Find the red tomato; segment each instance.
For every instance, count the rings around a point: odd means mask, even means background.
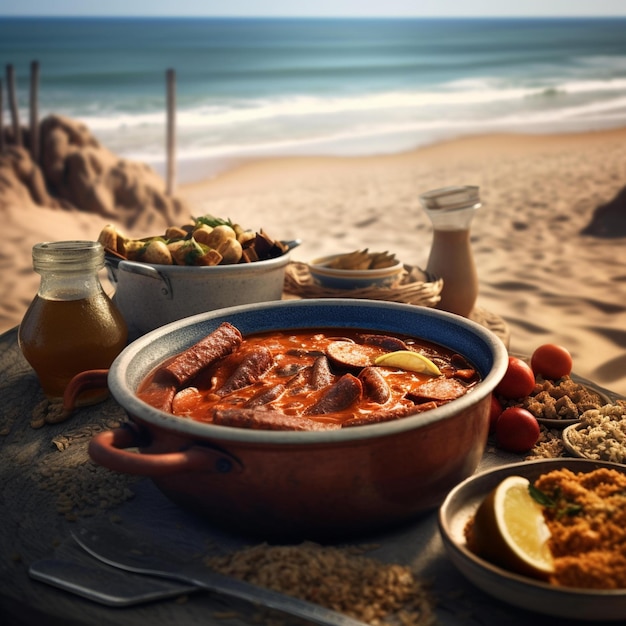
[[[535,375],[540,375],[547,379],[556,380],[570,374],[572,369],[573,361],[571,355],[567,349],[561,346],[554,344],[545,344],[538,347],[531,356],[531,367]]]
[[[540,431],[540,427],[536,419],[530,412],[523,408],[519,407],[509,407],[502,412],[496,423],[495,432],[497,444],[502,449],[513,452],[523,452],[527,451],[534,446],[539,437]]]
[[[509,399],[514,399],[527,396],[533,391],[535,384],[535,376],[532,369],[526,362],[519,358],[510,355],[507,369],[503,378],[495,389],[495,393]]]
[[[489,433],[493,433],[495,430],[495,425],[503,410],[502,405],[495,395],[492,394],[491,399],[490,411],[489,420]]]

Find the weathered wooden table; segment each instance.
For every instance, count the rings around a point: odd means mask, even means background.
[[[112,427],[125,418],[123,411],[112,399],[98,405],[80,410],[67,421],[41,425],[47,405],[34,374],[22,356],[17,343],[17,329],[0,336],[0,624],[8,626],[47,626],[61,624],[67,626],[172,625],[182,626],[251,624],[251,615],[228,620],[221,614],[230,605],[204,591],[129,608],[109,608],[29,578],[28,566],[36,560],[54,556],[67,556],[86,562],[90,560],[73,543],[69,532],[78,525],[101,520],[121,523],[191,556],[207,555],[218,544],[233,550],[254,542],[216,530],[207,521],[191,515],[169,502],[149,479],[120,475],[93,464],[86,453],[87,442],[95,432]],[[425,579],[432,581],[440,623],[446,625],[534,624],[538,626],[563,626],[569,622],[525,612],[500,602],[481,592],[457,572],[445,555],[434,512],[402,528],[366,539],[381,546],[369,556],[412,566]],[[480,469],[520,459],[488,448]]]

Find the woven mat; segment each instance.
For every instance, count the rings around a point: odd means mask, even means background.
[[[383,288],[371,287],[347,290],[326,288],[316,283],[311,275],[307,263],[292,262],[287,265],[285,279],[284,290],[286,294],[302,298],[348,297],[353,298],[391,301],[430,307],[434,307],[440,301],[440,294],[444,281],[440,279],[431,282],[424,280],[425,276],[424,272],[418,268],[406,265],[404,270],[396,284]]]
[[[347,290],[330,289],[321,286],[315,282],[310,273],[307,264],[299,262],[292,262],[287,265],[284,287],[284,297],[307,298],[342,297],[392,301],[429,307],[434,307],[439,302],[443,281],[439,279],[434,281],[423,280],[426,276],[420,268],[406,265],[398,284],[387,288],[371,288]],[[500,337],[508,348],[510,340],[510,331],[506,322],[499,316],[478,306],[470,314],[469,318],[487,328]]]
[[[502,317],[481,307],[476,306],[469,316],[469,319],[477,323],[490,330],[500,338],[508,349],[510,342],[510,330],[508,325]]]

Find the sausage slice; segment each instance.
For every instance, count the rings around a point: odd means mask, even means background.
[[[180,386],[197,374],[201,370],[234,351],[242,342],[242,336],[239,330],[228,322],[224,322],[215,330],[206,337],[180,354],[162,369],[173,377]]]

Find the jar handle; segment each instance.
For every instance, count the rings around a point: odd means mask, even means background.
[[[243,470],[243,466],[239,460],[222,450],[208,446],[195,445],[185,450],[159,454],[144,454],[127,451],[126,448],[135,447],[139,444],[140,435],[136,428],[129,424],[115,429],[98,433],[91,438],[88,448],[89,455],[94,462],[111,470],[127,474],[152,477],[163,476],[188,471],[200,471],[217,474],[238,473]]]

